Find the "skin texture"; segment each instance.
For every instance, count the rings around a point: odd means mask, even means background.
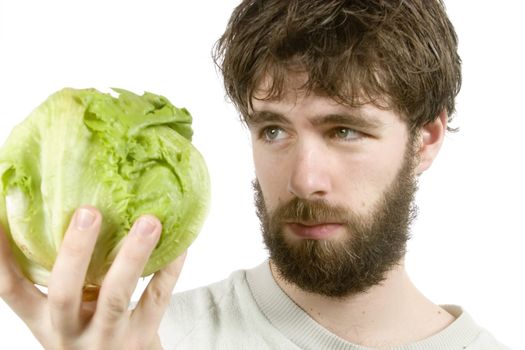
[[[301,86],[300,82],[291,85],[281,100],[267,99],[263,84],[253,99],[252,117],[247,120],[252,135],[253,151],[257,179],[266,208],[269,213],[293,200],[322,201],[331,205],[347,208],[364,217],[374,212],[375,205],[396,178],[402,166],[409,139],[408,129],[404,120],[392,110],[380,109],[370,103],[357,109],[343,106],[324,96],[304,93],[293,86]],[[294,280],[283,274],[276,261],[271,261],[272,272],[281,288],[304,310],[319,323],[341,337],[357,344],[377,348],[385,348],[420,340],[439,332],[454,320],[452,316],[421,294],[409,279],[402,259],[385,272],[383,281],[370,286],[365,293],[350,293],[336,297],[298,287]],[[413,155],[412,176],[416,177],[430,167],[441,146],[446,128],[447,117],[444,111],[433,122],[426,125],[415,135]],[[321,234],[325,229],[332,232],[321,239],[337,246],[352,238],[352,232],[343,226],[323,226],[323,222],[318,222]],[[293,225],[285,224],[281,230],[286,242],[291,249],[305,239]],[[333,121],[332,115],[352,116]]]
[[[93,207],[86,206],[78,209],[67,231],[52,273],[47,296],[41,292],[23,276],[16,264],[9,248],[5,233],[0,229],[0,295],[27,325],[45,349],[162,349],[157,330],[184,262],[184,254],[167,267],[155,274],[134,310],[128,310],[130,299],[147,260],[160,236],[161,223],[153,216],[142,216],[133,226],[100,289],[98,297],[95,301],[83,301],[82,286],[89,262],[99,231],[102,218],[99,211]]]

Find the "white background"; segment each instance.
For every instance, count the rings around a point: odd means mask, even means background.
[[[225,99],[223,89],[211,59],[212,46],[221,33],[237,0],[170,1],[166,0],[136,1],[58,1],[0,0],[0,143],[4,142],[13,126],[23,120],[29,112],[53,92],[63,87],[121,87],[139,93],[145,90],[164,95],[176,105],[187,107],[194,116],[195,144],[206,158],[212,178],[212,208],[202,233],[190,249],[185,268],[176,290],[181,291],[227,277],[231,271],[256,265],[266,257],[252,203],[251,181],[254,176],[248,134],[238,121],[236,112]],[[435,303],[451,303],[463,305],[478,322],[516,350],[525,348],[523,337],[525,302],[523,237],[525,233],[523,222],[525,205],[524,167],[525,93],[523,1],[518,0],[474,1],[447,0],[448,11],[460,38],[460,50],[464,64],[464,85],[457,102],[457,116],[454,125],[462,128],[459,133],[448,136],[439,158],[421,180],[418,202],[420,215],[413,229],[414,238],[410,241],[407,265],[414,281]],[[22,322],[0,300],[0,349],[41,349]]]

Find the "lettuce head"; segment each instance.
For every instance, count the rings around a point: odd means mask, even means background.
[[[102,228],[87,273],[85,286],[99,286],[135,220],[142,214],[152,214],[159,218],[163,225],[161,237],[143,272],[145,276],[157,271],[181,254],[198,235],[206,216],[209,202],[210,183],[205,160],[191,142],[192,132],[192,117],[186,109],[176,108],[164,97],[149,93],[140,96],[122,89],[113,89],[118,97],[92,89],[78,89],[66,88],[53,94],[30,114],[27,119],[15,127],[0,151],[0,223],[6,231],[16,258],[27,277],[37,284],[46,285],[64,235],[75,209],[87,203],[98,208],[103,214]]]

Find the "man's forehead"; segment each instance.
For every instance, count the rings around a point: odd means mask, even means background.
[[[389,96],[375,96],[377,97],[368,96],[363,90],[356,93],[352,91],[341,91],[337,92],[337,96],[330,96],[330,94],[320,88],[309,86],[308,73],[299,71],[292,71],[287,73],[281,84],[275,87],[275,82],[272,76],[268,74],[259,79],[257,83],[250,99],[252,106],[255,101],[282,102],[293,102],[299,99],[314,95],[323,98],[332,105],[344,106],[345,108],[358,109],[366,107],[368,105],[372,105],[383,110],[393,110]]]
[[[281,90],[279,95],[300,94],[307,94],[306,88],[305,88],[308,82],[308,74],[300,72],[288,72],[282,82]],[[273,76],[266,73],[263,77],[257,80],[251,99],[265,99],[269,100],[273,98],[281,99],[281,96],[271,96],[276,92],[275,80]]]
[[[393,111],[384,100],[371,102],[366,102],[364,98],[360,101],[353,101],[356,105],[350,105],[345,102],[329,96],[321,91],[311,91],[305,88],[308,76],[304,73],[295,73],[289,75],[281,91],[275,91],[272,78],[268,76],[261,80],[251,99],[251,105],[249,109],[249,116],[262,115],[270,115],[266,112],[285,115],[287,109],[293,107],[302,100],[316,100],[315,105],[310,105],[319,109],[318,114],[323,114],[323,110],[327,110],[327,114],[334,115],[346,115],[351,114],[371,121],[375,124],[382,124],[386,119],[381,117],[386,113],[391,115]]]

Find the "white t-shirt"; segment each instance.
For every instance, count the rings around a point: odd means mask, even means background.
[[[205,350],[209,349],[238,350],[281,349],[300,350],[371,350],[351,343],[326,330],[300,308],[282,291],[273,278],[267,261],[254,269],[235,272],[226,280],[204,287],[174,295],[159,330],[162,343],[165,350]],[[499,343],[485,330],[477,325],[467,313],[457,306],[445,305],[443,308],[456,317],[455,321],[442,331],[424,340],[390,349],[394,350],[492,350],[509,349]]]

